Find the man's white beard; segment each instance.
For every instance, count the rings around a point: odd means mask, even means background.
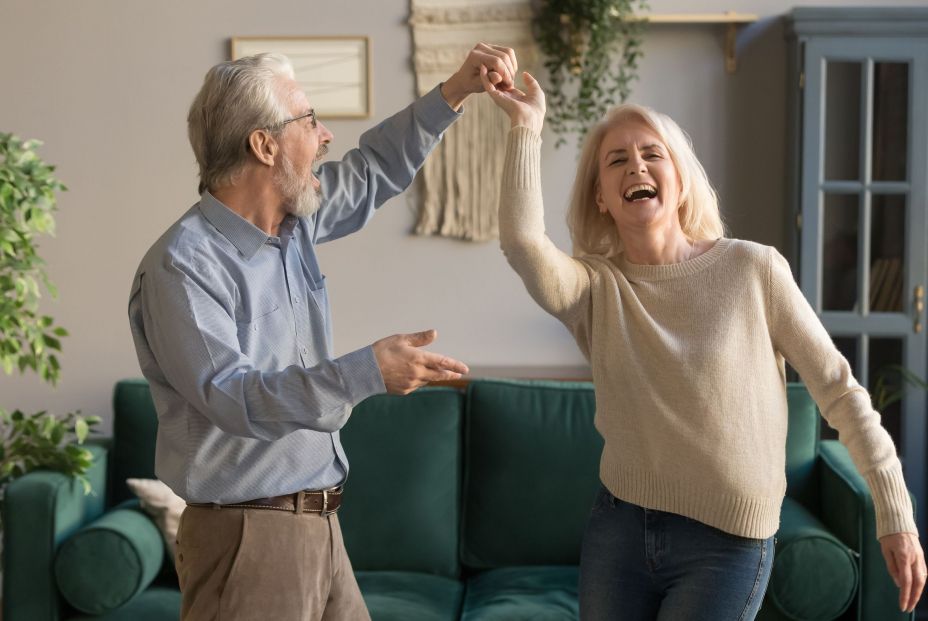
[[[313,186],[311,178],[302,179],[298,176],[292,163],[289,158],[284,157],[277,181],[288,212],[297,217],[308,217],[314,214],[321,206],[321,196]]]

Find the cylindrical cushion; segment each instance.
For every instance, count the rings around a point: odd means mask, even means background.
[[[782,510],[774,563],[767,596],[787,618],[798,621],[831,621],[843,613],[849,606],[857,590],[858,584],[858,567],[853,552],[832,534],[810,513],[796,501],[786,497]]]
[[[60,594],[76,609],[91,614],[101,614],[124,605],[148,586],[158,573],[164,559],[164,543],[160,533],[149,517],[134,509],[114,509],[76,532],[60,547],[55,560],[55,573]]]

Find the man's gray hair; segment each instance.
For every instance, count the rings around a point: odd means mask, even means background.
[[[211,68],[206,75],[202,87],[192,103],[188,115],[188,134],[199,168],[199,192],[215,189],[231,183],[247,161],[249,154],[248,138],[252,131],[261,128],[277,128],[290,114],[281,96],[282,92],[280,82],[282,78],[294,79],[294,71],[288,58],[284,55],[266,53],[221,63]]]

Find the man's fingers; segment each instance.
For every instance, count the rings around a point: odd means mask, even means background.
[[[518,68],[518,64],[515,52],[512,48],[492,44],[488,44],[490,48],[502,53],[508,59],[508,63],[514,77],[516,75]]]
[[[429,344],[434,341],[437,336],[437,332],[433,329],[423,331],[406,335],[406,341],[410,346],[417,347],[421,347]]]
[[[447,356],[427,352],[423,352],[424,356],[422,360],[422,364],[429,369],[435,371],[450,371],[457,374],[465,374],[469,372],[469,368],[463,363]]]
[[[497,57],[503,64],[506,68],[510,78],[510,83],[514,80],[517,68],[517,64],[514,51],[512,49],[497,45],[482,43],[478,43],[477,48],[486,54]]]
[[[514,74],[512,69],[508,63],[508,57],[489,46],[480,42],[475,48],[472,53],[472,58],[477,64],[486,66],[491,72],[495,71],[503,78],[502,83],[507,88],[512,85],[514,78]]]

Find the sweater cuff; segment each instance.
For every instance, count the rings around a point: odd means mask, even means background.
[[[542,142],[540,134],[524,126],[516,126],[510,130],[508,135],[507,148],[502,175],[502,187],[510,189],[536,189],[541,187],[540,174],[540,146]]]
[[[901,469],[898,465],[892,469],[874,471],[864,476],[873,496],[876,515],[876,534],[878,539],[889,534],[905,532],[917,533],[910,496],[904,481]]]
[[[368,346],[337,358],[340,375],[348,394],[349,400],[354,406],[370,396],[386,392],[384,381],[372,347]]]

